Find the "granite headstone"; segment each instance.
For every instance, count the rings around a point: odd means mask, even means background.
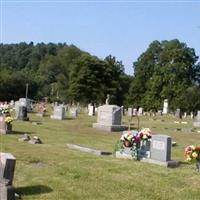
[[[123,126],[122,123],[122,114],[121,109],[119,106],[113,105],[103,105],[98,108],[97,121],[97,123],[94,123],[93,126],[95,128],[110,131],[121,131],[127,129],[127,127]]]

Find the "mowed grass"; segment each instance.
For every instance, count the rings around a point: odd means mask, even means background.
[[[176,131],[176,128],[185,128],[192,127],[192,123],[189,119],[187,124],[174,124],[174,117],[156,117],[156,120],[151,120],[147,117],[140,117],[140,127],[149,127],[157,134],[165,134],[169,135],[177,142],[178,146],[172,148],[172,158],[181,161],[181,165],[177,168],[171,169],[152,164],[145,163],[137,161],[116,159],[114,156],[97,156],[90,154],[69,149],[66,144],[71,143],[103,150],[113,151],[116,143],[122,133],[111,133],[97,130],[92,128],[92,123],[96,122],[96,117],[90,117],[83,113],[80,114],[77,119],[67,119],[62,121],[50,119],[49,117],[40,118],[33,113],[29,115],[31,121],[40,121],[42,125],[35,125],[30,122],[13,121],[13,134],[5,135],[0,135],[1,151],[13,153],[17,160],[14,182],[16,192],[20,194],[23,200],[106,200],[110,199],[117,200],[169,200],[173,199],[180,200],[200,200],[200,173],[195,172],[195,164],[190,165],[184,162],[183,152],[186,146],[192,144],[200,144],[200,134],[196,133],[188,133],[180,131]],[[40,137],[44,144],[38,145],[32,145],[24,142],[18,142],[18,138],[25,133]],[[133,118],[133,126],[137,127],[137,119]],[[127,124],[129,119],[125,118],[122,121]]]

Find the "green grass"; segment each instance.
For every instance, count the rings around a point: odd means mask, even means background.
[[[140,117],[140,127],[148,127],[158,134],[166,134],[171,136],[179,145],[172,148],[172,158],[183,162],[178,168],[171,169],[152,164],[136,161],[116,159],[114,156],[97,156],[69,149],[65,145],[71,143],[103,150],[112,151],[121,133],[112,133],[96,130],[92,128],[92,123],[96,121],[96,117],[90,117],[81,113],[77,119],[70,119],[61,121],[51,119],[48,117],[41,118],[33,114],[29,115],[31,121],[41,121],[42,125],[34,125],[29,122],[13,121],[13,134],[0,136],[1,151],[11,153],[17,158],[17,162],[14,181],[14,185],[18,193],[22,195],[22,200],[105,200],[109,199],[118,200],[170,200],[174,199],[179,200],[200,200],[200,173],[195,172],[195,166],[184,163],[183,151],[186,146],[192,144],[200,144],[200,134],[196,133],[185,133],[180,131],[176,131],[176,128],[192,127],[192,123],[189,119],[187,125],[174,123],[174,118],[169,116],[161,118],[166,121],[162,121],[158,116],[156,120],[149,120],[149,117]],[[36,135],[40,137],[45,144],[40,145],[33,145],[17,141],[25,132],[32,136]],[[135,118],[133,120],[133,126],[137,127],[137,122]],[[36,166],[37,162],[41,164],[41,168]],[[126,117],[123,122],[127,123],[128,119]]]

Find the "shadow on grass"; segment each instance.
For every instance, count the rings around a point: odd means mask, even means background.
[[[33,134],[35,132],[31,132],[25,131],[26,132],[18,131],[13,131],[9,134],[20,135],[29,134]]]
[[[179,161],[179,166],[190,165],[192,164],[186,161]]]
[[[49,193],[53,191],[50,187],[43,185],[33,185],[35,186],[31,186],[19,187],[15,189],[16,193],[23,196],[33,195],[37,195],[47,193]]]
[[[77,118],[71,117],[65,117],[65,120],[73,120]]]

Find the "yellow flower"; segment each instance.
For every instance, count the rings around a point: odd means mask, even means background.
[[[13,118],[9,116],[5,118],[5,122],[7,123],[11,123],[13,120]]]
[[[197,158],[198,154],[195,152],[193,152],[192,155],[193,158]]]

